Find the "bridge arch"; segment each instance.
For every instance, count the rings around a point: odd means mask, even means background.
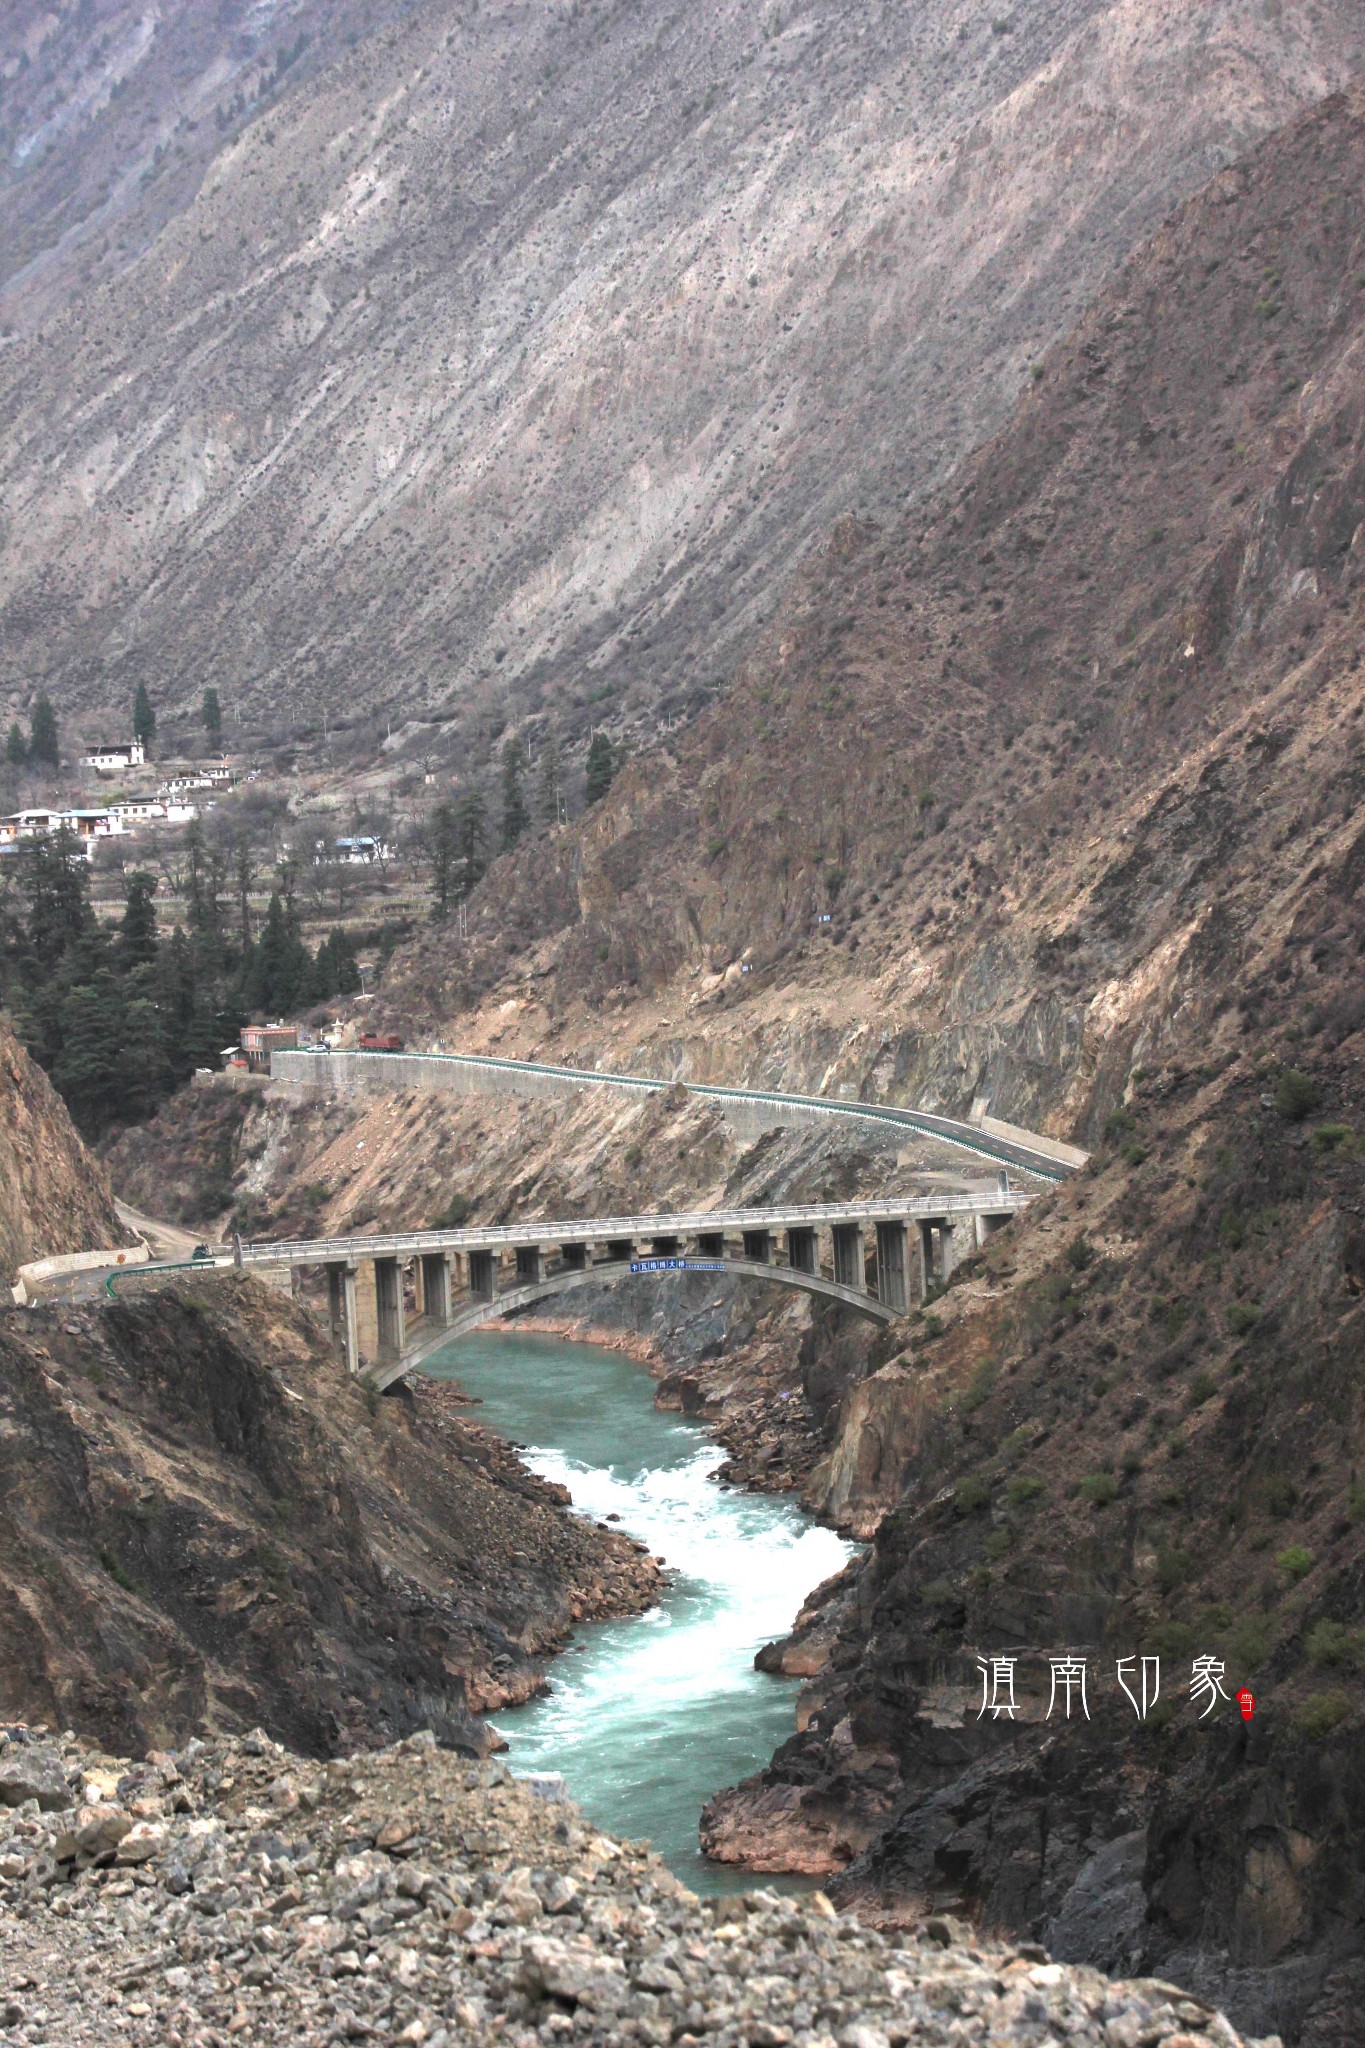
[[[709,1262],[642,1270],[623,1260],[563,1271],[494,1296],[465,1303],[444,1324],[422,1328],[397,1360],[382,1361],[364,1375],[377,1392],[389,1389],[446,1346],[475,1329],[585,1284],[616,1284],[631,1278],[671,1277],[691,1269],[713,1278],[727,1275],[783,1286],[842,1304],[867,1320],[884,1324],[895,1320],[895,1313],[871,1294],[817,1275],[774,1264],[731,1258]]]

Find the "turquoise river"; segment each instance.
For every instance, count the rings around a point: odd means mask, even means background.
[[[576,1509],[598,1521],[617,1514],[621,1527],[667,1560],[671,1578],[662,1605],[644,1616],[583,1626],[569,1651],[550,1665],[548,1694],[492,1718],[511,1746],[507,1760],[515,1771],[562,1771],[571,1794],[599,1826],[622,1837],[649,1837],[677,1875],[695,1890],[710,1892],[774,1881],[724,1870],[701,1857],[697,1837],[698,1814],[709,1795],[760,1767],[793,1731],[797,1682],[756,1672],[752,1657],[763,1643],[788,1631],[805,1595],[851,1556],[851,1547],[784,1500],[720,1487],[710,1477],[724,1455],[699,1425],[653,1407],[654,1382],[646,1367],[612,1350],[535,1335],[488,1333],[466,1338],[423,1367],[433,1377],[452,1379],[480,1403],[475,1417],[520,1445],[533,1470],[570,1488]]]

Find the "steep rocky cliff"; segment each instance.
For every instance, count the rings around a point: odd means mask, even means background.
[[[469,1711],[528,1696],[539,1683],[544,1659],[581,1617],[636,1610],[657,1598],[658,1569],[628,1541],[567,1513],[564,1492],[539,1480],[431,1387],[376,1404],[348,1379],[302,1310],[253,1283],[222,1275],[186,1289],[89,1309],[10,1311],[0,1322],[0,1718],[31,1717],[145,1751],[209,1728],[240,1731],[263,1723],[314,1755],[390,1738],[424,1724],[475,1755],[491,1741]]]
[[[105,1169],[87,1152],[59,1096],[16,1039],[7,1021],[0,1015],[0,1283],[12,1283],[18,1265],[49,1255],[125,1245],[132,1240],[115,1213]]]
[[[266,8],[57,3],[5,11],[3,198],[16,232],[0,310],[11,331],[0,351],[7,523],[0,538],[0,702],[48,686],[66,711],[120,713],[143,679],[169,718],[214,683],[227,703],[301,730],[400,713],[430,721],[420,743],[467,768],[507,718],[543,712],[577,743],[590,720],[652,732],[655,710],[684,713],[724,681],[801,555],[851,508],[894,518],[1000,422],[1048,346],[1174,202],[1365,63],[1365,25],[1355,0],[1286,7],[1257,0],[1021,0],[998,17],[966,0],[883,0],[864,8],[577,4],[361,6],[326,0]]]

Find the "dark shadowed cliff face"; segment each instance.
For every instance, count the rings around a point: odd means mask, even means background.
[[[1359,830],[1337,859],[1316,867],[1279,960],[1241,983],[1238,1008],[1208,1034],[1198,1064],[1167,1059],[1135,1083],[1088,1169],[973,1258],[885,1364],[812,1333],[806,1386],[828,1416],[832,1448],[810,1487],[817,1506],[876,1539],[865,1566],[814,1603],[790,1642],[763,1653],[773,1667],[810,1675],[796,1736],[757,1778],[711,1803],[702,1832],[713,1852],[755,1865],[835,1872],[833,1895],[892,1922],[945,1906],[1111,1968],[1146,1968],[1215,1994],[1247,2030],[1330,2048],[1355,2042],[1365,1981],[1365,1895],[1359,1859],[1365,1790],[1360,1764],[1365,1675],[1365,1053],[1359,1019],[1359,923],[1365,838]],[[1047,1723],[1050,1656],[1070,1652],[1088,1662],[1093,1723]],[[1117,1657],[1160,1656],[1162,1706],[1144,1728],[1116,1691]],[[981,1718],[980,1657],[1015,1657],[1022,1722]],[[1189,1702],[1194,1658],[1217,1657],[1227,1696],[1206,1733]],[[1249,1727],[1229,1701],[1244,1684],[1258,1701]],[[1350,950],[1332,940],[1350,912]]]
[[[1365,63],[1365,26],[1355,0],[1296,7],[1227,0],[1183,10],[1160,0],[1021,0],[1000,23],[966,0],[830,8],[517,5],[476,10],[425,0],[346,48],[359,9],[324,0],[266,11],[173,4],[151,12],[21,8],[5,48],[32,41],[30,68],[6,82],[7,202],[20,226],[2,307],[15,335],[0,350],[7,524],[0,553],[0,700],[46,684],[68,710],[121,709],[143,679],[167,713],[196,704],[205,683],[283,724],[456,713],[456,735],[433,726],[422,743],[467,763],[502,717],[544,707],[578,741],[589,719],[652,731],[654,709],[687,709],[732,669],[795,562],[850,507],[893,517],[998,424],[1045,349],[1173,203]]]
[[[87,1152],[62,1102],[39,1067],[29,1058],[4,1018],[0,1016],[0,1281],[7,1290],[19,1265],[48,1255],[116,1247],[130,1241],[114,1210],[105,1169]]]
[[[459,1418],[436,1389],[369,1404],[325,1349],[305,1313],[252,1283],[219,1278],[185,1291],[88,1310],[12,1312],[0,1322],[0,1716],[39,1718],[137,1749],[179,1741],[203,1726],[241,1730],[261,1723],[315,1755],[428,1727],[475,1753],[489,1741],[468,1710],[526,1696],[539,1682],[542,1659],[583,1615],[633,1611],[656,1598],[657,1569],[630,1544],[566,1513],[564,1492],[532,1477],[505,1447]]]

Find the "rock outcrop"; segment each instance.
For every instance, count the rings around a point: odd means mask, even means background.
[[[88,1153],[63,1103],[40,1068],[28,1056],[5,1019],[0,1016],[0,1283],[9,1286],[20,1264],[56,1254],[117,1247],[132,1242],[115,1211],[105,1169]]]

